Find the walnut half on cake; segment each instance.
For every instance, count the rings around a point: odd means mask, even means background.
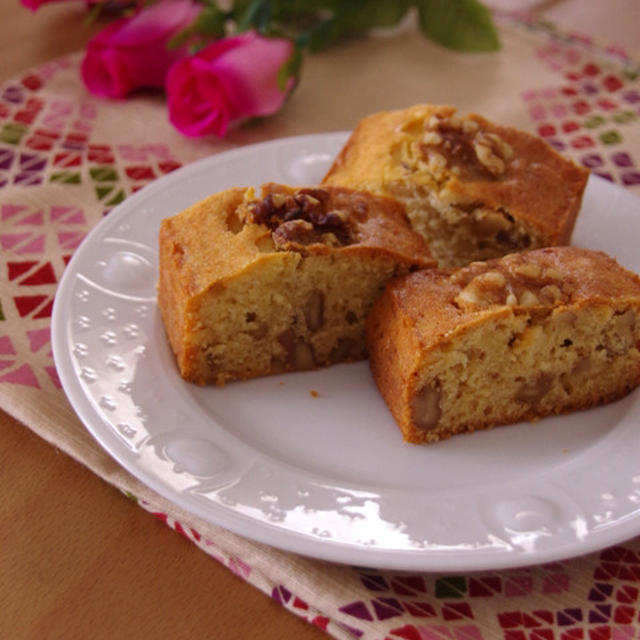
[[[408,215],[415,229],[424,235],[434,256],[442,267],[461,266],[472,261],[499,257],[511,252],[569,243],[589,172],[561,156],[542,140],[526,132],[493,123],[478,115],[460,116],[452,106],[417,105],[408,109],[376,113],[361,120],[341,151],[324,179],[324,184],[341,185],[397,198],[406,204]]]
[[[364,321],[373,303],[391,277],[436,265],[423,238],[412,230],[402,205],[394,200],[339,187],[297,188],[268,183],[257,198],[251,189],[236,188],[221,192],[162,222],[159,237],[159,270],[158,301],[164,323],[181,375],[191,382],[224,384],[228,380],[249,378],[287,371],[304,370],[365,357]]]
[[[407,275],[390,282],[367,320],[367,338],[373,376],[405,439],[412,443],[433,442],[461,433],[595,406],[623,397],[640,383],[640,277],[622,268],[604,253],[569,247],[558,247],[520,253],[454,270],[430,270]]]

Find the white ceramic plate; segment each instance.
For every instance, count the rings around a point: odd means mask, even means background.
[[[217,388],[198,388],[179,379],[155,302],[157,235],[160,221],[217,190],[271,180],[304,185],[319,180],[346,138],[343,133],[315,135],[274,141],[219,154],[178,170],[128,198],[93,230],[66,269],[56,298],[52,337],[55,358],[64,389],[86,427],[113,458],[154,490],[199,517],[253,539],[297,553],[343,563],[401,570],[461,571],[512,567],[567,558],[614,544],[640,533],[640,465],[639,392],[605,408],[457,437],[433,446],[406,445],[376,390],[366,363],[339,365],[326,370],[258,379]],[[640,257],[636,245],[640,232],[640,200],[603,180],[591,177],[573,243],[607,251],[628,267],[640,272]]]

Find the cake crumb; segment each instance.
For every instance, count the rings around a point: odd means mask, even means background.
[[[319,397],[319,393],[315,390],[311,390],[310,393],[311,396],[315,398]]]

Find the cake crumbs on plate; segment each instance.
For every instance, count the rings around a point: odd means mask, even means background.
[[[310,393],[311,396],[318,399],[319,395],[318,391],[314,390],[311,390]]]

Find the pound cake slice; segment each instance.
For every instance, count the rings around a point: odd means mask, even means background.
[[[225,382],[287,371],[304,370],[365,357],[364,318],[390,278],[416,269],[436,266],[422,237],[411,229],[402,205],[394,200],[339,187],[297,188],[268,183],[257,198],[252,189],[236,188],[221,192],[162,222],[159,237],[159,268],[158,301],[166,331],[183,378],[201,384]]]
[[[640,279],[603,253],[571,247],[558,247],[523,252],[457,269],[417,272],[391,281],[367,320],[367,340],[374,379],[402,432],[405,441],[415,443],[434,442],[461,433],[568,412],[606,403],[624,396],[640,383]]]
[[[403,110],[376,113],[360,121],[323,180],[324,184],[341,185],[394,197],[405,203],[408,215],[415,229],[425,237],[434,256],[442,267],[461,266],[473,261],[495,258],[516,251],[568,244],[581,203],[589,172],[565,159],[541,139],[522,131],[493,123],[478,115],[459,116],[452,106],[417,105]]]

